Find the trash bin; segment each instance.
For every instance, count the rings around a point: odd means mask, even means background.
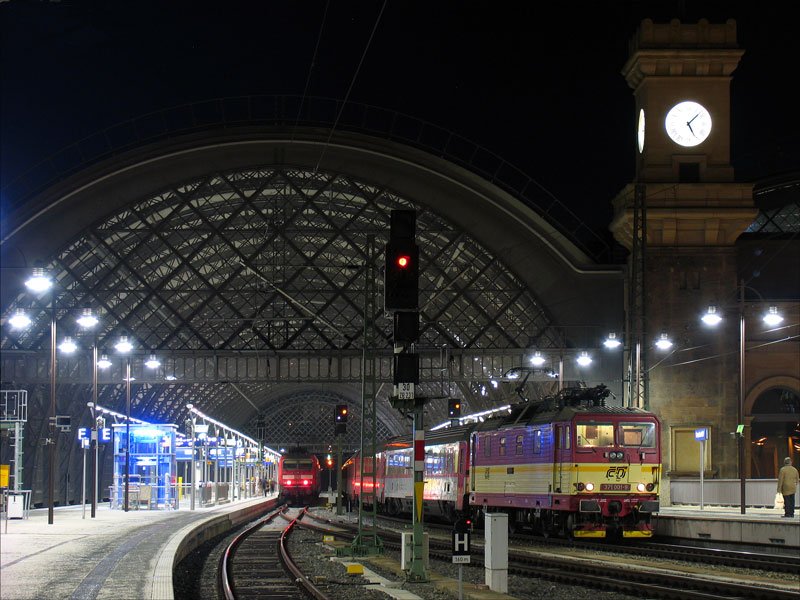
[[[10,493],[8,496],[8,518],[13,519],[24,519],[24,494],[18,494]]]

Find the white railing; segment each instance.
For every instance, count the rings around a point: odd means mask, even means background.
[[[704,479],[702,492],[704,504],[714,506],[741,506],[740,479]],[[758,507],[773,508],[777,486],[777,479],[747,479],[745,485],[745,505],[749,507]],[[670,480],[670,504],[675,505],[699,505],[701,498],[700,478],[685,478]]]

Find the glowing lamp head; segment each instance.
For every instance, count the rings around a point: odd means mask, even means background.
[[[658,349],[663,351],[668,350],[673,346],[673,342],[669,338],[668,334],[664,332],[659,337],[655,344]]]
[[[535,366],[539,366],[543,365],[546,361],[545,357],[544,357],[540,351],[536,351],[532,357],[531,356],[530,362]]]
[[[777,306],[770,306],[767,313],[763,316],[763,322],[769,326],[776,326],[780,324],[783,320],[783,316],[778,312]]]
[[[708,307],[707,312],[700,318],[704,323],[710,326],[715,326],[721,322],[722,318],[719,314],[716,306],[712,305]]]
[[[93,328],[99,323],[99,319],[97,317],[93,312],[91,308],[84,308],[80,316],[76,320],[79,325],[84,328]]]
[[[396,264],[399,268],[404,269],[408,268],[410,266],[411,262],[410,256],[406,255],[399,255],[396,260]]]
[[[27,315],[23,309],[17,308],[14,313],[9,319],[9,323],[13,329],[23,329],[31,324],[31,318]]]
[[[603,343],[606,348],[613,349],[617,348],[621,345],[621,341],[617,338],[616,333],[611,332],[608,336],[606,340],[605,339]]]
[[[34,268],[31,276],[25,282],[26,287],[33,292],[40,293],[47,291],[52,287],[53,283],[52,279],[48,275],[43,268]]]
[[[59,348],[63,353],[68,354],[74,353],[77,348],[77,345],[74,340],[70,337],[66,336],[63,340],[59,346]]]

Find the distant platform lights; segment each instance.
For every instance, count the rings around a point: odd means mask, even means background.
[[[99,405],[95,405],[95,410],[103,414],[108,415],[114,418],[118,422],[122,421],[123,422],[129,418],[131,422],[135,424],[148,425],[153,425],[154,423],[146,421],[133,417],[129,417],[124,414],[115,411],[111,409],[106,408]]]
[[[220,430],[221,430],[226,438],[230,435],[235,436],[248,443],[243,444],[255,450],[259,449],[259,443],[251,437],[207,415],[198,409],[192,404],[186,404],[187,408],[194,417],[200,419],[206,424],[212,424]],[[277,461],[282,453],[263,445],[264,460],[270,460]]]
[[[458,419],[458,424],[461,425],[474,422],[483,422],[487,417],[500,412],[511,412],[511,405],[507,404],[499,407],[463,416]],[[433,431],[449,427],[452,425],[450,420],[430,428],[430,431]]]

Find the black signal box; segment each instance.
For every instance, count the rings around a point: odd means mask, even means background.
[[[419,337],[419,313],[415,311],[401,312],[394,312],[394,342],[416,342]]]

